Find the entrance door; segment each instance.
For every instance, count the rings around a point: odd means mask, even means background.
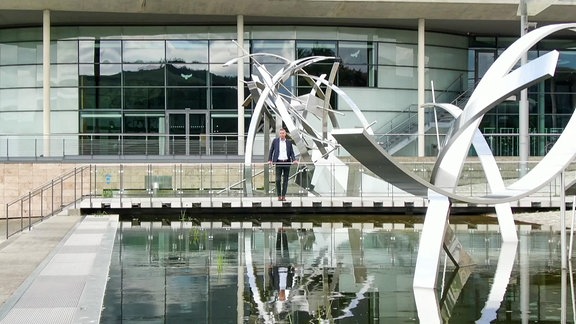
[[[207,150],[208,146],[206,133],[207,127],[206,113],[201,113],[191,112],[188,108],[184,111],[168,112],[167,121],[167,127],[169,136],[169,142],[168,153],[174,155],[197,155],[210,154]]]

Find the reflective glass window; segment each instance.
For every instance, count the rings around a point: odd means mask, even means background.
[[[237,109],[237,92],[236,87],[213,87],[211,90],[211,109]]]
[[[337,56],[336,41],[297,41],[296,45],[297,49],[297,59],[312,56]]]
[[[193,109],[208,109],[207,100],[207,96],[208,88],[202,87],[200,88],[166,88],[167,105],[167,109],[184,109],[188,108]]]
[[[93,87],[89,87],[85,88],[79,88],[79,95],[80,109],[108,109],[115,108],[120,109],[122,104],[121,97],[121,88]]]
[[[30,111],[35,110],[42,111],[42,88],[23,88],[21,89],[0,89],[0,111]]]
[[[78,63],[78,40],[67,40],[65,41],[57,41],[52,43],[50,52],[51,56],[51,63]]]
[[[123,63],[161,63],[165,62],[165,42],[162,40],[127,40],[123,42]]]
[[[295,42],[293,41],[268,40],[264,41],[260,40],[254,40],[251,42],[252,46],[251,54],[260,53],[273,54],[287,59],[291,61],[294,60],[295,54]],[[286,62],[282,59],[270,56],[255,56],[254,59],[261,63],[265,64],[274,63],[285,64]]]
[[[78,64],[55,64],[51,66],[51,71],[50,75],[51,79],[51,85],[56,87],[63,86],[78,86]]]
[[[123,64],[123,72],[124,86],[160,86],[164,85],[164,65],[158,64]]]
[[[160,123],[164,121],[164,115],[146,113],[138,114],[134,114],[130,113],[124,115],[124,133],[159,133]]]
[[[224,67],[220,64],[210,64],[210,70],[211,86],[237,86],[237,65],[232,65]]]
[[[466,70],[467,68],[468,50],[463,49],[453,48],[434,46],[427,46],[425,50],[426,55],[427,59],[426,62],[427,62],[426,66],[429,67],[441,68]]]
[[[78,90],[74,86],[69,88],[53,88],[51,91],[51,110],[78,110]]]
[[[81,86],[121,86],[121,64],[79,64],[79,82]]]
[[[80,128],[83,133],[112,133],[114,134],[121,133],[121,117],[120,113],[113,111],[109,111],[107,112],[103,111],[101,112],[81,112],[80,117]]]
[[[24,111],[26,112],[19,111],[17,112],[13,111],[8,112],[0,112],[0,125],[2,125],[2,133],[15,134],[19,134],[26,133],[31,134],[35,133],[37,134],[42,133],[43,127],[43,111]],[[32,155],[27,156],[34,156],[34,154],[30,154]]]
[[[179,40],[167,40],[166,43],[166,56],[167,62],[172,63],[208,63],[208,41]]]
[[[229,40],[225,40],[221,41],[212,41],[209,43],[210,63],[217,63],[221,64],[225,63],[234,58],[238,58],[238,46],[233,42]]]
[[[378,43],[378,64],[389,65],[417,66],[417,45],[407,44],[383,43]]]
[[[167,64],[166,69],[166,78],[167,86],[207,86],[208,68],[208,64]]]
[[[121,63],[121,40],[112,40],[96,39],[94,40],[79,40],[79,63]]]
[[[340,41],[338,45],[338,54],[342,60],[345,65],[369,64],[373,64],[374,60],[374,54],[373,44],[370,42],[344,42]]]
[[[136,88],[124,88],[124,109],[164,109],[165,105],[165,93],[164,88],[134,87]]]
[[[38,65],[18,65],[16,66],[0,66],[0,87],[3,88],[32,87],[41,87],[42,83],[42,66]]]
[[[37,64],[42,62],[42,44],[38,42],[23,42],[21,43],[16,43],[0,44],[0,65],[19,64]]]

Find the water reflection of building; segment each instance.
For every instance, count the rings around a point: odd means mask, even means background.
[[[125,320],[157,319],[207,322],[237,322],[239,318],[248,318],[250,323],[257,323],[259,318],[282,318],[287,322],[297,323],[320,317],[334,319],[344,316],[350,320],[362,323],[378,320],[382,323],[413,321],[418,318],[411,286],[417,252],[419,232],[411,228],[402,230],[386,230],[379,228],[339,228],[327,226],[304,230],[287,228],[285,232],[291,259],[295,268],[294,286],[288,296],[292,299],[279,315],[271,303],[273,296],[268,271],[276,252],[277,229],[186,228],[172,225],[150,228],[146,225],[123,228],[114,250],[107,297],[103,315],[116,317],[121,308]],[[503,285],[501,302],[492,305],[488,311],[499,320],[520,321],[524,318],[530,322],[541,321],[558,322],[560,284],[559,235],[545,231],[534,231],[530,233],[521,233],[518,252],[505,259],[512,261],[512,273]],[[493,286],[502,244],[500,233],[479,229],[458,232],[459,237],[474,259],[475,265],[466,282],[462,287],[457,300],[450,300],[450,323],[471,323],[481,318]],[[448,264],[446,279],[454,269]]]

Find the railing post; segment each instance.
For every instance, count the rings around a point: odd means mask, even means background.
[[[23,205],[23,201],[21,198],[20,203],[20,222],[21,228],[20,226],[20,231],[22,231],[23,227],[23,207],[24,209]]]
[[[31,192],[29,192],[28,197],[28,218],[29,222],[28,226],[28,230],[31,230],[31,213],[32,215],[31,206],[31,198],[32,200]]]
[[[9,217],[8,212],[9,208],[9,204],[6,204],[6,239],[8,239],[9,231]]]
[[[51,180],[51,211],[50,215],[53,215],[54,213],[54,180]]]
[[[77,181],[76,176],[77,178],[77,172],[78,168],[74,168],[74,206],[75,210],[77,207]]]
[[[44,188],[41,188],[40,194],[40,198],[41,202],[40,203],[41,212],[41,216],[42,220],[44,218],[43,201],[43,194]]]

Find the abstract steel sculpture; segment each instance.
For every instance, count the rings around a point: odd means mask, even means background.
[[[563,132],[547,155],[525,175],[509,185],[504,183],[493,155],[478,127],[484,114],[514,93],[553,76],[556,68],[559,52],[553,51],[516,68],[522,56],[539,41],[551,34],[564,29],[576,30],[576,23],[545,26],[534,30],[519,39],[503,52],[486,73],[463,109],[450,104],[429,104],[425,106],[446,109],[456,120],[447,136],[434,166],[430,179],[426,180],[399,164],[375,141],[371,127],[359,109],[347,95],[333,83],[339,63],[336,57],[308,57],[292,62],[272,54],[254,54],[246,56],[253,58],[259,55],[273,56],[285,61],[287,65],[272,76],[263,65],[253,60],[262,80],[255,75],[248,84],[251,91],[251,97],[256,103],[248,134],[245,161],[246,190],[251,191],[252,148],[258,124],[266,108],[281,118],[289,130],[303,158],[308,161],[316,161],[311,156],[311,151],[318,150],[322,158],[329,156],[333,158],[332,150],[340,144],[363,165],[385,181],[411,194],[428,198],[428,207],[420,240],[420,244],[413,284],[419,316],[431,323],[441,323],[437,294],[435,290],[438,266],[445,235],[448,230],[448,219],[451,201],[495,205],[501,232],[504,242],[517,242],[517,236],[509,203],[527,196],[537,191],[553,179],[569,165],[576,156],[576,147],[572,142],[576,135],[576,118],[573,114]],[[489,194],[482,196],[463,195],[457,191],[459,177],[472,144],[482,165],[490,190]],[[329,104],[329,98],[332,91],[348,104],[363,128],[339,129],[334,113]],[[309,95],[295,97],[284,87],[284,82],[292,76],[304,77],[313,86]],[[336,140],[337,144],[324,134],[315,130],[306,120],[306,113],[311,113],[322,119],[324,127],[328,115],[332,123],[333,129],[330,135]],[[327,80],[324,74],[318,77],[309,75],[303,69],[309,65],[326,60],[333,61],[332,72]]]

